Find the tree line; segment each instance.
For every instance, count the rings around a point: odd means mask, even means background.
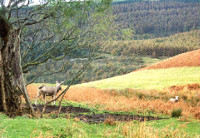
[[[185,52],[194,50],[199,49],[199,31],[197,30],[193,30],[193,31],[175,34],[168,37],[161,37],[152,39],[144,40],[138,40],[120,41],[116,41],[111,44],[110,47],[105,47],[105,51],[112,53],[110,54],[119,55],[129,55],[131,56],[133,54],[139,55],[148,56],[158,57],[165,56],[169,57],[177,55]]]

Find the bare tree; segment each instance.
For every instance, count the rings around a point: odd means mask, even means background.
[[[81,1],[73,1],[65,2],[65,0],[52,0],[54,1],[43,0],[40,5],[28,6],[31,4],[31,0],[9,0],[7,4],[5,0],[1,0],[0,8],[0,111],[3,111],[9,115],[14,116],[21,113],[21,95],[23,95],[29,108],[31,113],[34,115],[34,111],[27,93],[26,87],[23,74],[28,72],[36,66],[41,65],[50,60],[55,62],[64,58],[68,58],[69,59],[74,56],[84,56],[90,59],[94,56],[98,48],[98,42],[103,40],[108,33],[103,32],[103,27],[98,27],[97,24],[101,23],[105,25],[101,20],[97,20],[98,17],[102,17],[98,14],[105,10],[110,4],[111,0],[99,0],[98,3],[91,0]],[[56,72],[63,69],[63,65],[56,70],[50,72]],[[79,51],[87,51],[83,54]],[[44,70],[38,77],[45,72]],[[67,92],[64,90],[63,94]],[[82,72],[81,70],[78,74]]]

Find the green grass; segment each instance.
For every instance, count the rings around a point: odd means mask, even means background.
[[[134,72],[124,75],[114,77],[97,81],[86,83],[81,84],[76,86],[94,87],[98,88],[109,89],[123,89],[127,88],[140,89],[152,89],[159,90],[175,85],[183,85],[193,83],[199,83],[200,81],[200,67],[182,67],[180,68],[158,69],[154,70],[146,70]]]
[[[26,117],[22,117],[10,118],[2,114],[0,114],[0,137],[19,138],[36,137],[41,136],[46,137],[50,136],[49,137],[53,135],[55,137],[61,136],[62,137],[92,137],[90,138],[97,137],[104,137],[108,135],[112,137],[123,137],[123,133],[121,131],[120,127],[121,127],[125,126],[123,122],[120,123],[115,126],[111,126],[106,124],[89,124],[81,122],[82,121],[77,122],[71,119],[58,118],[56,119],[30,119]],[[181,129],[183,131],[187,132],[190,136],[194,136],[194,134],[197,138],[200,134],[200,123],[196,121],[190,122],[187,124],[185,128],[178,127],[181,125],[185,124],[185,122],[181,122],[177,119],[173,118],[170,119],[154,121],[150,121],[146,123],[146,126],[151,127],[157,130],[161,130],[166,128],[169,130]],[[137,122],[133,122],[132,126],[130,127],[134,129],[132,130],[137,130],[139,124]]]
[[[200,123],[198,121],[194,120],[190,122],[182,122],[178,120],[180,119],[171,118],[170,119],[166,119],[162,120],[154,121],[149,122],[148,125],[156,128],[164,128],[169,126],[169,128],[174,128],[172,129],[177,128],[182,129],[189,134],[195,134],[200,135]],[[185,124],[185,127],[182,126]]]

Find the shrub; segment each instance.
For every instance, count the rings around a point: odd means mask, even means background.
[[[188,98],[188,96],[187,95],[183,95],[182,97],[184,100],[185,102]]]
[[[145,96],[145,94],[141,93],[137,93],[137,95],[139,99],[143,99]]]
[[[171,113],[171,117],[180,117],[182,113],[182,109],[180,108],[178,109],[174,109]]]

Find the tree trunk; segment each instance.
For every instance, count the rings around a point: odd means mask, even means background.
[[[34,112],[32,106],[28,97],[24,82],[22,69],[21,66],[20,45],[20,31],[15,29],[6,20],[0,16],[0,111],[2,111],[6,113],[10,116],[14,116],[19,115],[22,113],[21,106],[21,95],[23,95],[30,108],[30,112],[31,110],[33,114]]]

